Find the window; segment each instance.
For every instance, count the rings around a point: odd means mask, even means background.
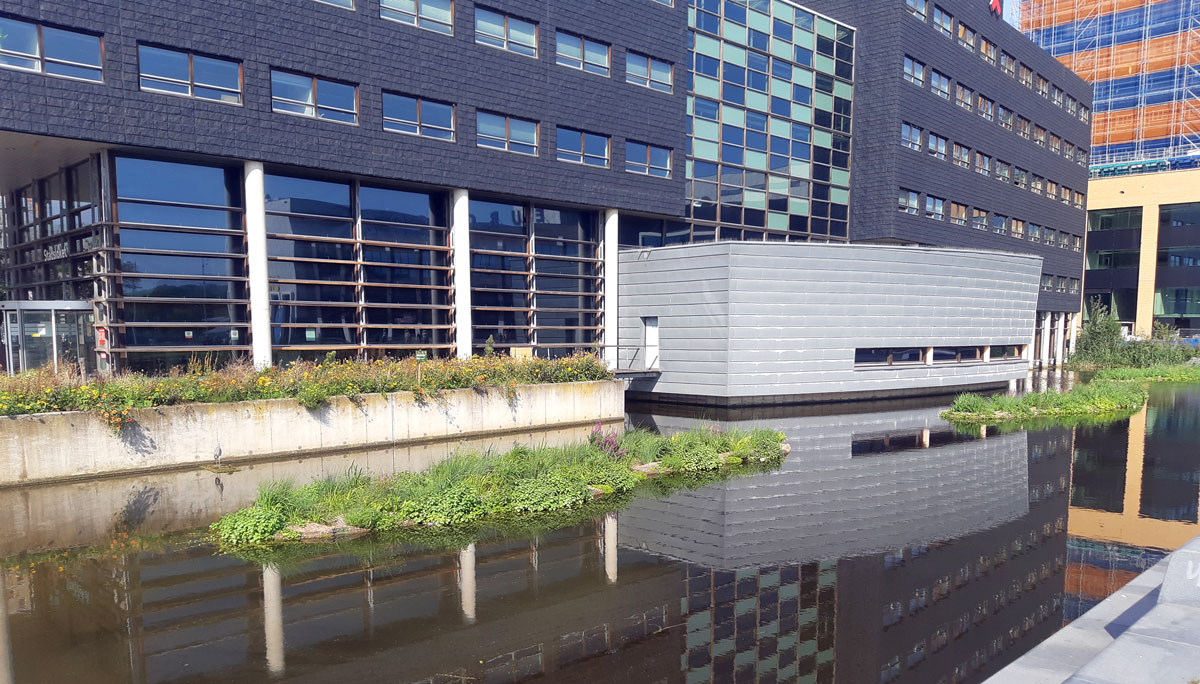
[[[977,95],[977,108],[979,115],[988,121],[993,121],[995,117],[995,103],[989,99],[981,95]]]
[[[949,141],[945,138],[929,132],[927,139],[927,152],[931,155],[940,160],[947,160],[947,152]]]
[[[908,10],[915,16],[925,22],[927,14],[927,0],[905,0]]]
[[[1046,147],[1046,129],[1040,126],[1035,125],[1033,139],[1036,144],[1043,147]]]
[[[957,33],[958,37],[957,42],[963,47],[973,52],[975,51],[976,34],[970,27],[960,21],[958,25],[958,29]]]
[[[1028,226],[1028,238],[1031,242],[1040,243],[1041,239],[1041,225],[1029,223]]]
[[[966,205],[953,202],[951,204],[951,215],[950,222],[955,225],[963,226],[967,225],[967,213],[968,209]]]
[[[1087,166],[1088,160],[1088,151],[1082,147],[1076,147],[1076,162],[1081,166]]]
[[[537,57],[538,34],[536,24],[500,13],[478,7],[475,11],[475,42],[532,57]]]
[[[916,216],[919,212],[919,196],[917,192],[908,190],[901,189],[899,193],[899,211]]]
[[[921,129],[904,122],[902,126],[901,142],[903,146],[916,151],[921,151]]]
[[[1139,207],[1096,210],[1088,211],[1088,231],[1094,231],[1121,229],[1141,229],[1143,219],[1143,210]],[[1169,209],[1171,205],[1167,205],[1164,209]],[[1163,225],[1171,225],[1168,221]]]
[[[904,62],[904,76],[905,80],[918,86],[923,87],[924,83],[926,68],[925,64],[915,60],[907,55]]]
[[[671,149],[630,141],[626,141],[626,168],[628,172],[653,176],[663,178],[671,178],[672,154]]]
[[[993,43],[986,39],[980,37],[979,46],[979,53],[981,58],[990,65],[995,65],[996,63],[997,48],[995,43]]]
[[[1042,76],[1038,75],[1036,79],[1036,92],[1044,98],[1049,98],[1049,81]]]
[[[855,366],[897,365],[907,364],[912,365],[923,364],[925,360],[925,348],[861,348],[855,350]]]
[[[899,678],[901,670],[900,665],[900,661],[898,656],[894,656],[888,662],[881,666],[880,675],[880,684],[886,684]]]
[[[185,96],[231,104],[241,104],[241,67],[236,61],[206,57],[185,52],[140,45],[139,52],[140,90]]]
[[[1069,293],[1076,294],[1079,292],[1080,286],[1080,280],[1075,278],[1071,278],[1069,282]]]
[[[1074,117],[1078,117],[1079,102],[1073,97],[1067,95],[1065,107],[1067,113]]]
[[[1013,130],[1014,122],[1014,115],[1012,111],[1000,105],[999,110],[999,122],[1001,127],[1009,131]]]
[[[1090,119],[1090,111],[1085,105],[1079,104],[1079,118],[1081,122],[1085,123],[1089,123]]]
[[[384,130],[450,141],[455,140],[455,105],[385,92],[383,94],[383,108]]]
[[[1023,117],[1017,117],[1017,133],[1023,138],[1028,140],[1031,136],[1031,122],[1027,119]]]
[[[557,131],[557,160],[605,168],[609,167],[609,137],[561,127]]]
[[[480,111],[477,114],[477,145],[516,153],[537,156],[538,150],[539,126],[537,122]]]
[[[102,43],[99,36],[45,26],[18,20],[0,17],[0,68],[37,72],[52,76],[99,82],[103,80],[101,59]]]
[[[607,77],[610,73],[610,47],[605,44],[559,31],[556,35],[556,62],[560,65]]]
[[[1055,134],[1051,133],[1049,139],[1049,149],[1056,154],[1061,154],[1062,141],[1061,137]]]
[[[963,168],[969,168],[970,164],[970,149],[957,143],[954,143],[953,150],[953,160],[954,164]]]
[[[976,230],[987,231],[987,211],[977,208],[972,209],[971,227]]]
[[[996,173],[995,177],[999,180],[1006,183],[1011,180],[1012,166],[1004,161],[997,160],[995,166]]]
[[[311,76],[282,71],[272,70],[272,111],[351,124],[357,124],[357,90],[355,86],[338,82],[330,81]]]
[[[993,214],[992,219],[992,232],[996,234],[1005,235],[1008,231],[1008,218],[1004,216],[996,214]]]
[[[1057,234],[1055,230],[1048,228],[1043,228],[1042,232],[1043,242],[1046,246],[1054,247],[1057,243]]]
[[[934,26],[947,38],[952,37],[953,33],[953,17],[940,8],[935,6],[933,17]]]
[[[453,33],[453,0],[381,0],[380,14],[382,18],[412,25],[425,29],[449,35]]]
[[[946,100],[950,100],[950,79],[945,75],[932,69],[930,79],[931,90],[937,95]]]
[[[1059,197],[1061,203],[1066,204],[1070,204],[1071,200],[1071,189],[1064,185],[1060,186]]]
[[[1044,179],[1038,175],[1034,174],[1031,181],[1030,190],[1035,194],[1042,194],[1044,185]]]
[[[1076,191],[1072,191],[1073,205],[1077,208],[1083,208],[1084,204],[1084,196],[1082,192]]]
[[[924,660],[926,656],[926,642],[923,638],[911,648],[906,660],[906,667],[912,668]]]
[[[1075,153],[1075,145],[1072,143],[1063,139],[1062,156],[1068,160],[1074,160],[1076,156]]]
[[[1015,57],[1003,51],[1000,58],[1000,65],[1003,73],[1011,77],[1015,77],[1017,68],[1017,61]]]
[[[1018,188],[1025,189],[1028,183],[1028,172],[1025,170],[1018,167],[1014,167],[1013,172],[1013,182]]]
[[[1067,292],[1067,283],[1068,279],[1064,276],[1058,276],[1056,279],[1056,292],[1063,293]]]
[[[640,54],[628,52],[626,62],[626,82],[667,93],[673,92],[673,67],[670,63]]]
[[[1082,236],[1072,236],[1072,250],[1076,252],[1080,252],[1082,247]]]
[[[1025,221],[1013,218],[1010,222],[1010,226],[1009,231],[1011,236],[1018,239],[1025,239]]]
[[[956,103],[961,107],[968,111],[972,111],[974,94],[972,90],[960,83],[956,85]]]
[[[1064,106],[1064,92],[1061,88],[1054,86],[1052,90],[1052,102],[1060,108]]]
[[[885,605],[883,611],[882,626],[887,627],[899,623],[903,617],[903,606],[901,602],[897,601]]]
[[[1057,199],[1058,193],[1058,185],[1056,182],[1046,179],[1045,190],[1046,197],[1052,200]]]
[[[931,196],[926,196],[925,211],[925,215],[930,218],[940,221],[944,219],[944,208],[945,200]]]
[[[355,7],[354,0],[316,0],[322,3],[353,10]]]
[[[1033,71],[1027,66],[1023,64],[1020,64],[1018,70],[1018,79],[1021,84],[1031,89],[1033,88]]]
[[[975,171],[981,175],[990,176],[992,167],[992,158],[988,155],[976,151],[975,156]]]

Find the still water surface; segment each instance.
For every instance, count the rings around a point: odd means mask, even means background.
[[[393,682],[833,682],[981,682],[1195,534],[1200,496],[1200,386],[1158,386],[1147,410],[1129,419],[1101,426],[958,435],[937,418],[938,404],[911,402],[859,406],[854,413],[779,411],[690,415],[656,406],[631,407],[630,422],[669,431],[706,424],[771,425],[787,432],[794,451],[781,470],[659,498],[638,498],[622,512],[537,538],[487,541],[446,553],[394,548],[364,556],[333,554],[277,569],[218,554],[194,535],[167,536],[143,549],[120,534],[84,557],[28,557],[0,572],[8,610],[0,612],[0,683]],[[161,498],[138,484],[142,515],[120,521],[131,536]]]

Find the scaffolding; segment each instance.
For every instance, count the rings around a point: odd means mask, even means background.
[[[1023,0],[1021,31],[1095,87],[1091,162],[1094,168],[1108,165],[1165,162],[1168,167],[1200,164],[1200,0]]]

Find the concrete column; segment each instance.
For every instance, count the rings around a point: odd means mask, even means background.
[[[1040,357],[1040,368],[1044,369],[1049,367],[1051,326],[1051,315],[1048,311],[1041,314],[1041,326]]]
[[[0,684],[14,684],[15,680],[9,623],[7,600],[7,594],[5,584],[5,571],[0,568]]]
[[[285,645],[282,606],[283,605],[281,575],[277,567],[266,565],[262,567],[263,583],[263,601],[267,670],[272,677],[281,677],[285,670]]]
[[[1074,313],[1069,315],[1069,343],[1068,354],[1072,354],[1075,352],[1080,325],[1082,317],[1080,313]]]
[[[1158,260],[1158,251],[1160,216],[1160,204],[1143,204],[1143,212],[1139,252],[1139,268],[1137,289],[1134,334],[1149,339],[1152,334],[1152,329]]]
[[[1055,314],[1056,324],[1056,348],[1055,357],[1056,367],[1060,369],[1065,365],[1066,357],[1066,318],[1067,314],[1061,312]]]
[[[983,355],[982,359],[984,363],[991,363],[991,345],[985,345],[983,349]]]
[[[459,581],[460,605],[464,620],[468,624],[474,624],[476,620],[476,549],[473,543],[459,551]]]
[[[450,243],[452,250],[452,271],[454,287],[455,315],[455,334],[456,354],[461,360],[471,357],[473,328],[472,317],[470,233],[469,192],[464,189],[455,189],[452,194],[450,233]]]
[[[604,215],[604,225],[602,245],[603,255],[603,297],[604,305],[603,316],[604,324],[602,341],[605,364],[611,369],[616,369],[618,362],[618,338],[619,328],[618,313],[619,231],[619,212],[614,209],[607,209]]]
[[[247,240],[247,269],[250,304],[250,333],[252,348],[252,358],[255,368],[268,368],[273,364],[271,344],[270,299],[268,276],[264,172],[262,163],[246,161],[244,165],[244,176],[245,216]]]
[[[606,578],[608,583],[613,584],[617,583],[618,575],[617,524],[618,518],[616,512],[607,513],[603,522],[604,545],[603,552]]]
[[[934,347],[926,347],[925,350],[925,365],[932,366],[934,362],[933,357]]]

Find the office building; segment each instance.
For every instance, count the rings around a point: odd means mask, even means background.
[[[545,0],[279,0],[278,8],[221,9],[184,0],[157,0],[132,10],[115,0],[63,5],[16,0],[0,12],[0,89],[19,96],[0,101],[0,194],[3,198],[4,364],[8,370],[66,363],[91,371],[159,369],[195,358],[251,357],[260,364],[327,355],[363,357],[427,350],[438,356],[525,347],[542,356],[600,347],[616,359],[617,247],[722,240],[898,243],[1031,253],[1043,257],[1033,358],[1047,362],[1065,342],[1066,317],[1079,310],[1085,125],[1090,101],[1077,79],[980,4],[812,2],[630,0],[613,7]]]
[[[604,7],[571,2],[514,0],[477,6],[472,0],[293,0],[233,7],[177,0],[158,0],[131,8],[116,0],[54,4],[17,0],[0,13],[0,90],[13,95],[0,101],[0,186],[4,199],[5,286],[8,292],[5,364],[13,369],[78,359],[85,370],[157,369],[201,355],[222,360],[252,353],[257,363],[334,354],[365,357],[423,349],[442,355],[529,345],[546,356],[604,344],[605,307],[616,306],[605,285],[604,250],[614,246],[619,213],[678,215],[684,193],[686,6],[643,0]]]
[[[1193,236],[1200,217],[1200,0],[1145,1],[1114,3],[1038,0],[1024,3],[1023,29],[1040,45],[1090,83],[1095,89],[1085,293],[1085,301],[1101,303],[1122,321],[1129,334],[1150,337],[1155,321],[1174,326],[1187,336],[1200,332],[1200,238]]]

